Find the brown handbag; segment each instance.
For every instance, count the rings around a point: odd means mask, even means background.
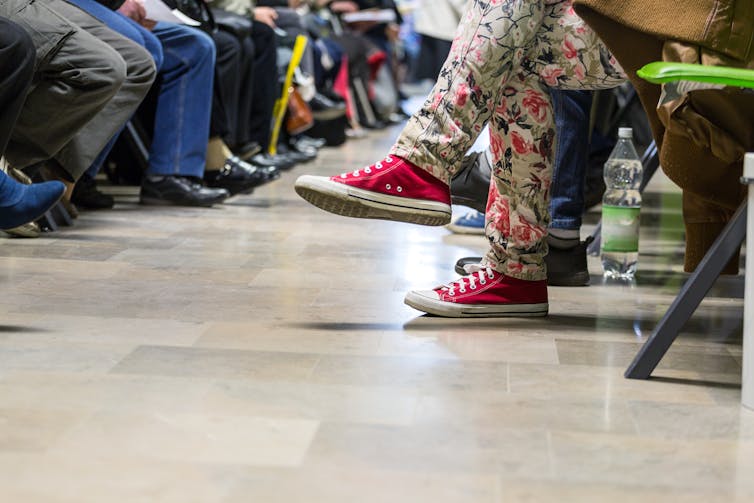
[[[286,129],[289,134],[293,135],[300,134],[311,128],[314,124],[314,120],[311,109],[295,87],[289,88],[289,97],[286,124]]]

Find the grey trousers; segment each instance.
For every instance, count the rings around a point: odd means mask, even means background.
[[[147,51],[137,44],[111,30],[84,11],[62,0],[0,0],[0,14],[18,23],[31,35],[37,50],[36,77],[13,132],[5,155],[13,167],[22,167],[53,158],[57,161],[71,180],[76,180],[86,171],[105,146],[131,116],[150,88],[155,76],[154,63]]]

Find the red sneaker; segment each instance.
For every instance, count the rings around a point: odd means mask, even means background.
[[[451,216],[450,193],[448,185],[407,161],[395,156],[388,156],[382,161],[360,170],[328,178],[319,176],[306,175],[299,177],[295,183],[295,190],[299,195],[312,204],[328,212],[350,217],[392,220],[432,226],[448,225]]]
[[[535,281],[526,281],[506,276],[487,267],[444,286],[428,291],[411,291],[406,295],[405,303],[413,308],[430,314],[447,317],[522,317],[545,316],[548,312],[547,280]]]

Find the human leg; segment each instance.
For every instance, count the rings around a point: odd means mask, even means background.
[[[162,43],[164,54],[161,85],[155,119],[155,132],[150,151],[148,175],[174,175],[202,177],[205,167],[207,140],[209,133],[215,54],[214,43],[209,36],[193,28],[159,22],[152,32]]]
[[[158,96],[152,143],[150,149],[149,166],[141,186],[140,199],[141,204],[161,205],[211,206],[224,200],[231,194],[225,189],[204,187],[199,181],[204,175],[210,126],[215,56],[215,46],[211,38],[202,32],[190,27],[159,22],[152,32],[162,43],[164,58],[161,74],[162,81]]]
[[[494,5],[475,0],[470,6],[437,85],[422,109],[412,118],[391,152],[391,158],[396,157],[429,175],[440,183],[447,184],[487,119],[492,118],[493,183],[488,204],[487,228],[491,246],[481,273],[492,274],[490,287],[501,288],[499,303],[518,306],[475,315],[500,315],[519,312],[520,304],[533,304],[533,313],[546,313],[546,293],[543,257],[547,246],[544,241],[549,217],[547,209],[555,132],[548,88],[588,89],[612,87],[622,82],[623,74],[599,40],[573,12],[569,2],[551,4],[517,1]],[[319,189],[321,194],[339,184],[348,186],[347,193],[364,186],[359,180],[369,179],[369,192],[384,192],[377,186],[397,178],[393,168],[382,170],[379,164],[369,168],[371,172],[381,169],[380,174],[364,177],[361,171],[330,179],[328,185]],[[462,296],[454,296],[455,289],[431,291],[431,302],[463,304]],[[476,284],[465,280],[456,286],[461,293]],[[511,283],[521,295],[517,300],[508,295]],[[461,312],[435,311],[444,315],[468,315]],[[414,203],[407,198],[403,198],[407,206]],[[544,297],[545,302],[531,302]],[[401,168],[401,175],[409,170]]]
[[[0,18],[0,158],[4,153],[12,130],[20,113],[33,78],[35,57],[35,51],[34,44],[30,36],[19,26],[5,19]]]
[[[3,154],[6,145],[19,114],[34,74],[35,48],[31,38],[20,26],[0,17],[0,158]],[[34,220],[50,208],[60,197],[65,189],[62,183],[52,182],[30,185],[25,185],[17,182],[0,170],[0,229],[10,229]]]
[[[126,64],[126,76],[120,89],[100,113],[91,120],[55,157],[56,161],[68,172],[77,178],[93,165],[106,147],[130,118],[149,90],[155,77],[155,64],[149,53],[140,45],[121,35],[94,16],[77,6],[61,0],[51,0],[51,4],[60,13],[98,39],[104,42],[118,53]],[[109,11],[112,18],[121,19],[115,12]]]
[[[31,35],[37,49],[37,70],[41,76],[40,80],[29,93],[11,136],[6,153],[9,162],[16,167],[24,167],[52,158],[61,151],[72,138],[96,116],[119,91],[126,77],[126,63],[114,49],[54,11],[49,4],[40,2],[29,3],[8,1],[0,5],[0,14],[8,15]],[[79,169],[71,169],[65,176],[72,180],[82,173]]]
[[[565,91],[553,89],[550,94],[552,100],[557,142],[551,188],[550,210],[552,217],[547,232],[548,252],[544,259],[546,265],[548,285],[557,286],[581,286],[589,283],[586,255],[586,243],[580,242],[580,231],[584,202],[584,182],[588,160],[589,128],[592,93],[587,91]],[[490,187],[491,171],[489,167],[491,155],[488,151],[482,154],[475,153],[466,157],[461,172],[452,182],[451,191],[455,203],[459,192],[464,200],[478,207],[486,206]],[[482,257],[464,257],[457,262],[455,270],[462,274],[469,270],[466,266],[480,264]]]
[[[268,147],[270,140],[271,126],[274,104],[278,96],[277,45],[274,32],[271,28],[263,23],[254,21],[253,25],[252,38],[254,53],[251,111],[249,126],[250,135],[249,140],[257,142],[265,151]]]

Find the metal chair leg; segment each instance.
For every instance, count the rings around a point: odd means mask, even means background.
[[[726,265],[739,249],[746,236],[747,203],[743,202],[730,221],[687,281],[666,313],[624,374],[626,378],[637,379],[648,379],[685,324],[690,318],[713,285]]]

